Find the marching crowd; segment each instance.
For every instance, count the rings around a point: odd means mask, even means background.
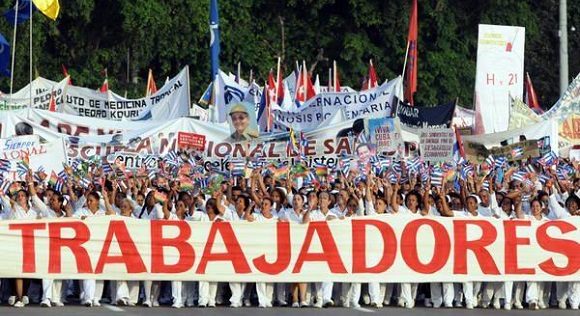
[[[337,221],[370,215],[420,217],[480,217],[492,220],[528,219],[534,221],[547,221],[580,215],[580,168],[576,162],[552,161],[550,166],[534,161],[476,166],[463,161],[434,167],[402,161],[375,171],[373,161],[346,172],[338,171],[335,176],[299,176],[290,168],[282,174],[260,165],[246,166],[243,175],[217,177],[211,172],[195,175],[195,169],[204,163],[184,159],[176,163],[160,163],[157,172],[140,172],[130,173],[125,170],[109,170],[111,166],[89,165],[79,177],[80,166],[67,166],[56,182],[29,170],[23,175],[24,181],[11,183],[8,191],[0,190],[2,203],[1,220],[28,220],[71,217],[81,219],[96,216],[124,216],[147,220],[222,221],[246,221],[251,222],[286,221],[300,223],[315,221]],[[369,283],[252,283],[128,281],[2,279],[0,299],[5,298],[13,307],[21,307],[38,300],[43,307],[62,306],[78,297],[84,306],[99,306],[104,301],[123,306],[141,305],[148,307],[170,304],[173,308],[190,307],[214,307],[228,302],[231,307],[252,306],[328,307],[333,306],[358,307],[362,304],[377,308],[391,305],[412,308],[419,302],[429,307],[466,308],[543,309],[551,307],[578,309],[580,302],[580,282],[511,282],[419,283],[389,283],[387,279]],[[184,185],[189,179],[194,186]]]

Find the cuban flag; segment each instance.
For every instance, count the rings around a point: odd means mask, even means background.
[[[539,159],[539,163],[544,166],[548,167],[553,165],[557,163],[557,156],[551,151],[547,153],[544,156]]]
[[[10,170],[11,166],[11,162],[9,160],[1,159],[0,160],[0,173],[8,172]]]
[[[418,156],[408,160],[407,164],[409,171],[415,174],[419,173],[422,163],[420,157]]]
[[[244,176],[245,169],[245,165],[246,165],[244,160],[233,160],[231,163],[231,172],[232,176]]]
[[[521,147],[515,147],[511,152],[513,158],[518,158],[522,157],[524,153],[524,149]]]

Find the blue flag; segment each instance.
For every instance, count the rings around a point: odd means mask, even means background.
[[[0,75],[10,77],[10,46],[2,34],[0,34]]]
[[[219,24],[218,5],[218,0],[211,0],[210,5],[210,47],[211,69],[211,81],[215,80],[216,75],[218,74],[219,66],[220,42]]]
[[[18,7],[14,6],[11,9],[4,13],[4,16],[7,20],[10,25],[14,26],[15,19],[15,15],[17,15],[16,23],[19,24],[26,22],[30,19],[30,10],[31,0],[18,0]],[[34,5],[32,8],[33,12],[36,8]]]

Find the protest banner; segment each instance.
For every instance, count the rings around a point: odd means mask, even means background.
[[[295,111],[285,111],[275,105],[273,107],[273,113],[275,121],[279,124],[298,131],[310,131],[315,129],[321,125],[324,121],[331,117],[338,111],[343,111],[347,120],[362,118],[372,118],[389,117],[392,115],[393,105],[397,96],[400,96],[401,84],[401,78],[399,77],[373,89],[368,90],[355,93],[322,93],[305,102],[302,106]]]
[[[40,77],[38,77],[29,84],[20,90],[12,94],[0,94],[0,109],[5,110],[15,110],[29,108],[29,107],[38,109],[49,110],[52,96],[56,105],[55,111],[60,111],[61,109],[60,104],[62,104],[66,96],[66,92],[68,87],[68,77],[58,82],[50,81]]]
[[[38,135],[26,135],[5,139],[0,139],[0,159],[4,159],[11,162],[11,167],[5,174],[5,178],[12,181],[24,179],[25,173],[18,168],[18,164],[26,160],[25,166],[33,171],[44,170],[45,174],[53,171],[58,172],[63,169],[62,163],[67,161],[63,142],[60,138],[49,142],[41,143]]]
[[[522,101],[518,99],[514,99],[510,108],[509,129],[510,130],[526,127],[527,126],[538,122],[543,119],[534,112]]]
[[[199,150],[203,151],[205,149],[206,141],[206,136],[198,134],[179,131],[178,134],[178,147],[184,149],[192,149]]]
[[[462,135],[471,135],[473,131],[475,114],[474,110],[467,109],[460,106],[455,107],[454,115],[452,121],[452,125],[459,130]]]
[[[445,162],[453,160],[453,151],[455,140],[455,133],[453,129],[449,128],[423,128],[419,129],[420,137],[420,154],[424,161],[435,162]]]
[[[99,118],[118,121],[151,120],[164,120],[177,118],[189,115],[190,100],[188,67],[185,67],[179,74],[164,84],[157,92],[147,97],[139,99],[128,99],[109,91],[104,93],[93,89],[67,85],[63,98],[57,100],[57,106],[61,112],[82,117]],[[55,82],[42,78],[38,78],[42,85],[49,86],[55,86]]]
[[[376,152],[383,153],[393,154],[396,152],[402,152],[401,146],[403,145],[401,131],[398,118],[378,118],[374,119],[369,119],[365,120],[366,126],[365,125],[366,132],[369,136],[369,143],[376,145]]]
[[[453,219],[449,218],[417,218],[387,215],[328,222],[324,221],[299,224],[284,222],[266,222],[257,224],[248,222],[200,222],[155,220],[149,221],[113,216],[91,217],[81,220],[0,221],[0,246],[7,264],[0,265],[0,277],[48,278],[53,279],[162,280],[235,282],[319,282],[324,281],[347,282],[455,282],[478,281],[500,282],[511,281],[579,281],[577,255],[580,251],[580,217],[554,221]]]
[[[419,107],[407,105],[401,102],[397,107],[397,116],[400,120],[401,124],[411,127],[428,127],[449,128],[451,125],[455,110],[455,105],[454,103],[430,107]]]
[[[537,140],[526,140],[505,146],[493,147],[489,149],[490,153],[495,156],[502,156],[506,157],[509,161],[524,160],[530,158],[536,158],[540,156],[540,152]]]
[[[479,24],[479,28],[475,90],[476,103],[480,105],[485,133],[501,132],[508,129],[510,102],[510,97],[522,99],[523,89],[523,80],[525,28],[521,27]]]
[[[538,158],[541,154],[540,148],[538,145],[538,140],[527,140],[525,141],[519,142],[503,146],[499,146],[488,148],[484,145],[470,142],[464,142],[464,148],[468,160],[477,163],[481,163],[490,155],[498,157],[504,157],[509,161],[525,160],[529,158]]]

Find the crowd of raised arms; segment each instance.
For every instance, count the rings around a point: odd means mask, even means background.
[[[340,221],[365,216],[439,217],[475,217],[495,220],[528,219],[534,221],[547,221],[580,215],[580,168],[577,162],[551,160],[549,164],[541,160],[512,163],[474,165],[464,161],[433,166],[424,163],[418,168],[414,161],[376,170],[369,165],[330,176],[297,175],[292,167],[281,173],[274,168],[252,164],[245,165],[243,175],[230,177],[227,173],[199,171],[204,162],[183,159],[176,163],[173,155],[171,163],[161,160],[155,171],[141,170],[132,173],[120,168],[89,163],[84,168],[77,163],[69,166],[57,178],[29,170],[21,175],[25,181],[2,184],[2,220],[28,220],[71,217],[81,219],[96,216],[121,216],[150,220],[220,221],[246,221],[256,223],[274,221],[305,223],[312,221]],[[15,307],[22,307],[33,301],[47,307],[60,306],[79,299],[84,306],[99,306],[103,300],[119,305],[140,305],[150,307],[165,304],[175,307],[213,307],[224,303],[232,307],[257,306],[327,307],[331,306],[358,307],[362,304],[378,308],[390,305],[412,308],[419,302],[429,307],[542,309],[551,307],[578,309],[580,301],[580,282],[515,282],[409,283],[247,283],[131,281],[2,279],[0,298]]]

